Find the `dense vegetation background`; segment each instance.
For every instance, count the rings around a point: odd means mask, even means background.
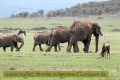
[[[82,17],[86,17],[92,15],[97,15],[108,14],[106,15],[115,14],[119,14],[120,10],[120,1],[118,0],[107,0],[109,1],[95,2],[91,1],[91,2],[81,4],[79,3],[76,5],[69,8],[54,10],[52,10],[48,12],[45,14],[43,9],[41,9],[36,12],[29,13],[28,11],[21,12],[17,14],[11,14],[11,17],[21,18],[22,16],[22,18],[31,17],[29,18],[34,17],[41,17],[45,16],[50,17],[67,17],[65,16],[70,17],[76,17],[74,16]]]

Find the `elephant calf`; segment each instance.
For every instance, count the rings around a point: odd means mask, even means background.
[[[103,57],[105,57],[106,55],[107,52],[107,57],[108,59],[108,54],[110,59],[110,45],[105,43],[104,43],[102,47],[102,51],[100,55]]]
[[[24,41],[22,37],[18,35],[14,34],[3,34],[0,38],[0,47],[3,47],[4,52],[6,52],[6,47],[11,47],[11,51],[13,51],[14,46],[17,50],[15,51],[20,51],[21,47],[24,45]],[[21,44],[19,48],[17,42],[20,42]]]
[[[34,37],[34,45],[32,51],[35,51],[35,47],[38,45],[39,45],[40,51],[44,51],[43,50],[41,46],[41,44],[46,44],[47,46],[50,35],[50,33],[46,32],[39,32],[35,34]],[[59,51],[60,49],[60,45],[58,43]]]

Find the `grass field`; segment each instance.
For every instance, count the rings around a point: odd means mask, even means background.
[[[43,18],[21,19],[8,19],[10,18],[4,19],[0,19],[0,28],[23,28],[27,30],[29,30],[27,32],[27,36],[22,35],[24,39],[25,43],[20,52],[13,51],[12,53],[8,47],[6,52],[3,52],[2,48],[0,48],[0,80],[26,80],[24,79],[31,80],[35,79],[38,80],[81,80],[79,79],[86,80],[119,80],[120,78],[120,36],[120,32],[112,31],[110,30],[118,29],[119,31],[120,27],[120,19],[101,19],[99,20],[95,18],[91,17],[89,18]],[[43,26],[49,29],[53,28],[58,25],[70,26],[72,24],[73,20],[87,21],[98,22],[101,27],[101,30],[104,36],[100,37],[99,42],[99,50],[97,53],[93,53],[95,52],[95,39],[93,36],[91,41],[90,50],[89,48],[90,53],[85,53],[82,51],[83,47],[83,45],[80,41],[79,44],[80,51],[79,53],[75,53],[71,52],[72,53],[67,53],[66,51],[67,43],[61,44],[61,51],[59,52],[54,52],[54,51],[53,47],[51,52],[42,52],[40,51],[38,46],[36,47],[36,51],[34,52],[32,52],[33,44],[33,37],[36,32],[37,31],[32,31],[27,29],[29,29],[37,27],[43,27]],[[69,71],[73,70],[90,71],[109,71],[109,78],[3,78],[2,73],[3,70],[59,70],[63,71],[65,70]],[[102,48],[103,43],[107,43],[109,40],[111,47],[111,58],[109,59],[105,58],[101,58],[99,55],[101,51],[101,46]],[[15,34],[19,31],[12,31],[10,34],[14,33]],[[44,50],[46,49],[46,45],[42,45],[42,46]],[[0,33],[1,36],[4,33]]]

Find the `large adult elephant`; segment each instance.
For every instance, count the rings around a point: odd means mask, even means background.
[[[71,36],[69,42],[69,44],[67,48],[67,52],[71,52],[71,49],[72,45],[76,44],[78,40],[79,41],[82,41],[84,44],[84,49],[83,47],[84,52],[88,52],[90,43],[91,41],[91,37],[93,33],[95,37],[96,50],[94,51],[97,52],[98,50],[99,35],[103,36],[101,30],[100,32],[101,28],[98,24],[98,23],[85,22],[75,21],[70,28],[70,32]],[[75,47],[78,48],[78,46]],[[77,50],[76,52],[78,52]]]
[[[49,46],[48,47],[46,50],[46,52],[49,52],[53,46],[55,47],[55,51],[57,51],[57,44],[62,43],[68,42],[69,38],[70,34],[69,36],[70,28],[69,27],[59,26],[58,26],[54,28],[51,33],[50,36],[48,43]]]
[[[32,51],[35,51],[35,47],[38,45],[39,45],[40,51],[44,51],[43,50],[41,46],[41,44],[46,44],[47,45],[50,35],[50,33],[48,32],[39,32],[35,34],[34,37],[34,45]],[[60,45],[58,43],[59,50],[60,52]]]
[[[24,41],[22,37],[18,35],[14,34],[3,34],[0,38],[0,47],[3,47],[3,51],[6,52],[6,47],[11,47],[11,51],[13,51],[14,46],[17,50],[15,51],[20,51],[21,47],[24,45]],[[20,47],[18,47],[18,42],[22,43],[21,44]]]

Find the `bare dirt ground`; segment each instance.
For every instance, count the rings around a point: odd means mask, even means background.
[[[11,33],[13,31],[20,30],[22,28],[0,28],[0,33]],[[29,31],[40,31],[47,30],[51,30],[53,29],[48,29],[45,27],[36,27],[34,28],[28,29],[24,29],[22,30]],[[111,30],[109,31],[111,32],[120,32],[120,29],[113,29]],[[109,25],[108,27],[115,27],[113,25]]]
[[[109,32],[120,32],[120,29],[113,29]]]
[[[22,28],[0,28],[0,33],[11,33],[13,31],[20,30]],[[39,31],[42,30],[40,31],[45,30],[49,30],[45,27],[34,27],[36,28],[28,29],[23,29],[21,30],[30,31]]]

